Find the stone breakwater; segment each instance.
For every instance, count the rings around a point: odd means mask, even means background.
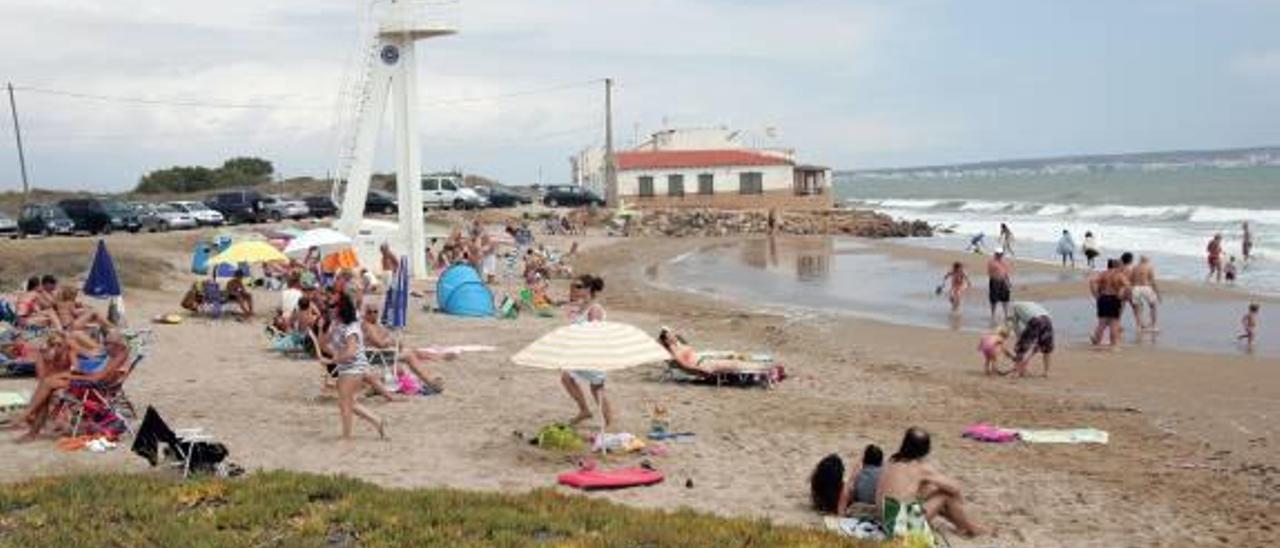
[[[933,235],[935,228],[923,221],[896,220],[885,214],[867,210],[834,209],[830,210],[774,213],[774,233],[792,235],[844,235],[869,238],[928,237]],[[631,220],[628,234],[640,236],[698,237],[750,234],[766,234],[770,232],[770,214],[766,211],[740,211],[673,209],[644,211]]]

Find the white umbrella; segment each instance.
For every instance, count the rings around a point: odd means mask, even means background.
[[[304,254],[313,247],[318,248],[323,252],[328,252],[352,246],[352,239],[344,234],[335,230],[327,228],[318,228],[304,232],[291,240],[283,252],[289,255]]]
[[[669,354],[653,337],[631,325],[613,322],[585,322],[558,328],[543,336],[513,356],[510,360],[517,365],[547,369],[613,371],[648,363],[660,362],[671,358]]]

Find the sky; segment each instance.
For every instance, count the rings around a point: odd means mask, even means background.
[[[423,42],[419,47],[422,153],[427,169],[462,169],[516,184],[568,182],[570,156],[584,147],[603,143],[603,77],[615,79],[615,136],[621,147],[664,127],[724,126],[745,131],[756,145],[795,148],[800,160],[845,170],[1077,154],[1280,145],[1280,2],[1272,0],[880,0],[652,0],[621,2],[590,0],[434,0],[432,8],[459,27],[459,34]],[[356,74],[364,2],[352,0],[0,0],[0,82],[14,83],[32,185],[45,188],[117,191],[129,189],[148,171],[175,165],[216,165],[235,155],[272,159],[283,176],[324,176],[335,169],[343,84]],[[0,191],[22,188],[8,110],[0,119]],[[389,171],[391,145],[383,140],[378,165]]]

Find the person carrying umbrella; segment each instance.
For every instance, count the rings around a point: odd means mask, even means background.
[[[593,417],[593,413],[587,403],[579,381],[588,383],[593,398],[603,413],[603,423],[606,428],[611,425],[613,416],[605,391],[606,374],[602,371],[594,370],[575,369],[561,372],[561,381],[566,391],[578,406],[579,412],[569,423],[578,424]],[[570,290],[570,306],[576,307],[570,317],[573,323],[601,322],[606,320],[606,311],[597,301],[597,297],[604,288],[604,282],[602,278],[585,273],[573,281]]]

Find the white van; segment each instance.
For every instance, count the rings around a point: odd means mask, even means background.
[[[457,174],[432,174],[423,176],[422,180],[423,204],[424,209],[434,207],[440,208],[469,209],[483,208],[487,206],[487,199],[472,189],[462,185],[462,177]]]

